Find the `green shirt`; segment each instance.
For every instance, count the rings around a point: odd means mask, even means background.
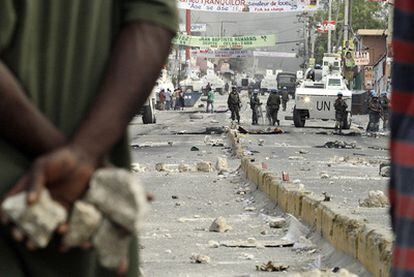
[[[134,21],[140,20],[156,24],[176,32],[178,20],[175,0],[0,0],[0,58],[10,68],[22,85],[32,103],[68,137],[73,134],[99,92],[113,44],[122,25]],[[31,276],[104,276],[102,272],[96,271],[93,261],[94,254],[83,251],[72,251],[64,256],[51,249],[43,250],[32,254],[19,245],[14,245],[15,250],[7,249],[14,242],[4,243],[0,232],[0,276],[20,276],[18,272],[12,270],[23,266],[15,260],[24,261],[25,267],[30,268]],[[4,194],[30,166],[31,162],[24,154],[0,138],[0,196]],[[126,135],[113,149],[110,159],[116,166],[129,167],[129,155]],[[136,254],[131,257],[131,276],[136,276],[137,267],[136,246],[130,249]],[[12,258],[17,254],[20,258]]]
[[[122,24],[137,20],[149,21],[175,31],[177,24],[176,0],[0,0],[0,47],[1,59],[14,73],[24,88],[32,102],[68,137],[73,134],[99,91],[113,43]],[[0,196],[4,193],[30,165],[30,161],[20,152],[0,139]],[[129,162],[127,141],[125,137],[115,148],[111,159],[114,164],[120,166],[127,166]]]

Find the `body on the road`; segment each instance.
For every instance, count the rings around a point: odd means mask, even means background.
[[[266,107],[267,105],[267,113],[269,117],[271,125],[275,125],[277,122],[278,126],[280,125],[280,121],[278,119],[278,113],[280,108],[281,100],[277,90],[273,89],[272,89],[267,100]]]
[[[252,123],[253,125],[257,125],[258,124],[259,110],[259,109],[262,104],[258,96],[258,90],[254,90],[254,91],[250,99],[250,107],[252,110]]]
[[[371,97],[368,103],[369,122],[368,123],[367,128],[367,132],[378,132],[379,130],[379,125],[380,119],[382,116],[382,109],[378,96],[375,92],[371,92]]]
[[[240,111],[241,103],[239,95],[237,91],[237,87],[233,86],[232,89],[231,93],[230,93],[227,101],[228,107],[231,112],[231,117],[232,121],[237,120],[239,124],[240,122]]]
[[[335,130],[340,132],[341,133],[344,126],[345,121],[347,117],[347,110],[348,106],[342,97],[343,97],[343,95],[340,91],[340,93],[338,93],[338,97],[336,100],[334,104],[335,112],[335,119],[336,121],[335,126]]]

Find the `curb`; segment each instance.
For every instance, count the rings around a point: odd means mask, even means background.
[[[375,276],[380,277],[390,276],[392,254],[393,236],[389,231],[367,224],[364,220],[346,213],[341,209],[335,208],[331,202],[323,202],[323,198],[314,195],[309,191],[298,190],[296,186],[287,182],[280,182],[274,174],[261,168],[260,164],[249,158],[244,156],[238,134],[236,130],[231,130],[227,133],[236,157],[241,158],[241,167],[247,179],[256,184],[261,191],[262,191],[285,212],[291,214],[300,219],[311,227],[323,237],[338,250],[343,252],[358,260],[365,268]]]

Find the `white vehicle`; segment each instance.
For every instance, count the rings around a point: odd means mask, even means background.
[[[273,70],[268,70],[270,69],[266,70],[266,74],[264,78],[262,80],[260,86],[262,92],[269,91],[273,89],[277,89],[277,74],[282,71],[278,69],[274,75]]]
[[[295,106],[293,112],[293,119],[295,127],[304,127],[307,119],[317,119],[326,121],[329,120],[335,120],[335,111],[334,104],[338,93],[342,91],[343,97],[348,106],[348,115],[344,123],[343,129],[349,129],[351,125],[352,91],[348,90],[344,80],[341,75],[328,75],[324,80],[317,82],[305,80],[296,91]]]
[[[208,85],[206,84],[210,84],[213,89],[219,91],[219,92],[223,90],[224,88],[225,83],[219,76],[215,74],[214,70],[210,69],[207,70],[207,75],[206,75],[201,79],[202,83],[202,87],[204,88]]]

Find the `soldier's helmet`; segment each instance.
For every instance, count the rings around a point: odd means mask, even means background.
[[[343,96],[343,93],[342,92],[338,92],[337,95],[338,96]]]
[[[232,86],[232,91],[237,91],[237,87],[236,86]]]
[[[258,89],[254,89],[253,92],[253,94],[257,95],[259,92],[259,90]]]
[[[283,90],[287,90],[287,87],[283,87]]]
[[[375,98],[379,97],[378,96],[375,90],[371,90],[371,97]]]
[[[273,93],[277,93],[277,90],[275,89],[271,89],[270,92]]]
[[[381,92],[381,96],[387,96],[387,92],[386,91],[382,91],[384,92]]]

